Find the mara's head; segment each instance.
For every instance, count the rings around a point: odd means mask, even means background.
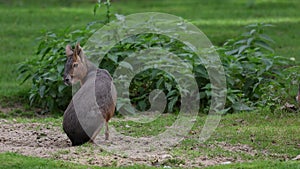
[[[72,85],[80,81],[81,83],[87,74],[87,65],[84,53],[79,43],[76,44],[74,51],[70,45],[67,45],[66,48],[66,52],[67,60],[65,64],[64,75],[64,83],[67,85]]]

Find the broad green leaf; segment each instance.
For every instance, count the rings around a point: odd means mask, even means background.
[[[119,64],[119,66],[129,69],[129,70],[133,71],[133,68],[130,63],[123,61]]]
[[[233,104],[232,107],[235,111],[250,111],[254,109],[250,107],[245,104],[240,102],[237,102]]]
[[[156,82],[156,88],[159,89],[160,89],[160,87],[162,83],[164,80],[165,79],[161,78]]]
[[[174,107],[178,99],[178,96],[174,97],[168,102],[168,112],[172,113],[174,109]]]
[[[39,94],[41,98],[43,98],[45,93],[46,88],[47,87],[43,85],[39,87]]]
[[[273,53],[274,53],[274,49],[272,48],[266,43],[262,41],[257,41],[259,42],[255,42],[255,45],[259,46],[263,48],[272,52]]]
[[[247,41],[247,39],[243,39],[241,40],[240,40],[234,43],[233,45],[245,44]]]
[[[240,53],[244,52],[245,48],[246,49],[250,47],[247,45],[242,45],[244,46],[240,46],[238,49],[238,54],[242,54]]]
[[[240,49],[236,49],[229,51],[225,52],[226,55],[231,55],[236,54],[239,50]]]
[[[59,85],[58,90],[59,94],[60,93],[68,86],[64,85]]]
[[[259,34],[259,37],[263,40],[273,43],[275,43],[273,39],[271,39],[268,35],[264,34]]]

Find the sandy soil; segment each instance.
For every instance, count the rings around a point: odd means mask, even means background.
[[[91,144],[75,147],[70,147],[70,142],[60,127],[56,127],[52,124],[28,123],[17,123],[13,121],[8,121],[4,119],[0,119],[0,152],[16,152],[24,155],[63,160],[89,165],[106,166],[120,166],[136,164],[142,164],[154,166],[167,165],[169,160],[174,158],[169,154],[167,150],[165,151],[150,150],[146,152],[133,151],[131,156],[109,153],[105,151],[101,148],[101,144],[111,145],[115,145],[127,143],[130,145],[129,141],[125,138],[121,138],[114,136],[108,141],[104,141],[103,137],[98,136],[95,143],[99,143],[99,145]],[[210,157],[203,156],[190,160],[184,157],[180,157],[184,160],[184,163],[178,165],[182,167],[195,167],[222,164],[227,164],[235,162],[242,162],[243,160],[238,158],[224,157],[221,156],[212,158]],[[258,152],[249,146],[240,144],[236,145],[231,145],[224,142],[221,142],[211,145],[211,148],[219,147],[232,152],[242,152],[253,156]]]

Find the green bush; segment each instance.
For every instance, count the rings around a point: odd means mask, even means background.
[[[287,103],[291,105],[293,107],[292,105],[299,107],[299,104],[297,103],[295,98],[297,94],[299,88],[300,82],[300,67],[298,66],[294,66],[290,63],[290,67],[280,71],[281,75],[276,77],[276,80],[271,81],[268,85],[266,85],[262,86],[261,90],[263,91],[267,91],[268,92],[263,92],[259,104],[259,106],[264,107],[266,106],[270,108],[271,111],[275,111],[277,109],[283,109],[281,108],[286,106],[284,105]]]
[[[230,106],[234,111],[245,110],[250,110],[258,104],[264,101],[262,97],[267,91],[265,87],[272,83],[286,83],[280,80],[282,77],[282,69],[289,64],[289,60],[283,57],[275,55],[274,51],[270,45],[275,42],[265,33],[265,29],[273,25],[263,24],[252,24],[246,27],[247,31],[236,39],[231,39],[226,42],[223,47],[218,49],[226,73],[228,90],[227,102],[227,106]]]
[[[150,109],[150,103],[148,100],[150,92],[156,89],[162,90],[165,94],[168,100],[165,112],[176,112],[179,110],[180,102],[180,94],[175,81],[172,76],[167,73],[157,69],[148,69],[148,70],[138,73],[131,82],[129,90],[131,102],[140,111]],[[99,67],[106,69],[112,74],[118,66],[120,62],[133,53],[147,49],[157,47],[161,47],[164,49],[174,53],[182,59],[185,60],[189,59],[188,55],[195,57],[198,57],[190,51],[185,50],[186,46],[180,42],[163,35],[159,35],[153,34],[148,33],[134,36],[126,39],[119,43],[111,49],[101,62]],[[207,72],[204,68],[202,73]],[[190,59],[189,62],[193,62]]]
[[[265,94],[266,87],[277,82],[277,80],[282,78],[281,70],[283,66],[287,65],[288,60],[282,57],[276,56],[271,46],[273,42],[265,33],[265,28],[271,26],[267,24],[256,24],[247,26],[247,32],[235,39],[230,39],[221,47],[215,47],[219,53],[226,73],[228,91],[227,96],[226,111],[232,111],[250,110],[257,106],[262,105]],[[71,89],[63,84],[62,74],[66,57],[64,52],[66,44],[74,44],[79,41],[83,45],[92,33],[95,32],[95,25],[99,26],[100,22],[95,22],[82,29],[71,31],[68,29],[59,34],[47,32],[41,37],[36,56],[22,63],[19,68],[20,76],[25,81],[31,78],[32,82],[32,87],[29,93],[29,99],[31,104],[38,105],[50,111],[64,110],[71,98]],[[211,89],[210,81],[208,75],[204,66],[194,63],[199,58],[195,53],[184,44],[176,40],[163,35],[149,34],[150,33],[133,36],[122,41],[112,48],[103,59],[99,67],[106,69],[112,74],[121,62],[132,53],[146,49],[156,47],[160,47],[179,56],[182,60],[193,65],[193,69],[200,93],[201,104],[200,108],[206,108],[210,105]],[[135,76],[130,85],[130,95],[131,103],[139,110],[147,110],[150,106],[148,99],[150,92],[155,89],[159,89],[163,90],[167,97],[167,106],[165,112],[178,112],[180,104],[180,94],[175,81],[171,76],[164,72],[154,69],[150,69],[139,73]],[[111,5],[109,0],[105,2],[107,9],[107,20],[101,24],[109,22],[110,18],[109,6]],[[95,7],[94,13],[102,3],[100,0]]]

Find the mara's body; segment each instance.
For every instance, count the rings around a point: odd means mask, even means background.
[[[71,141],[73,146],[84,144],[89,141],[93,141],[105,123],[105,139],[109,138],[108,122],[113,115],[115,110],[116,98],[116,91],[111,76],[106,70],[97,68],[85,58],[83,51],[78,43],[73,52],[69,44],[66,48],[66,52],[68,59],[65,67],[64,80],[67,85],[71,85],[79,81],[81,85],[80,89],[76,93],[64,113],[63,120],[63,129]]]

